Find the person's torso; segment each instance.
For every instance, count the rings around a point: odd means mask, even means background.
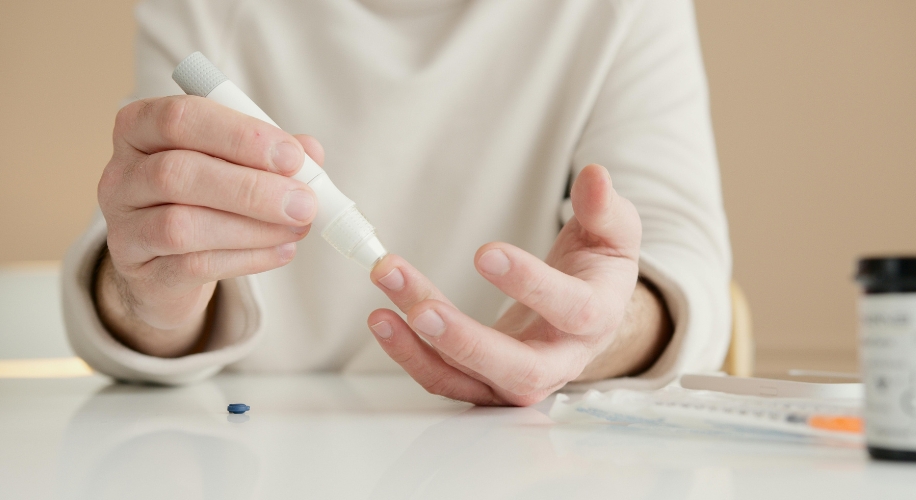
[[[358,204],[389,251],[403,256],[429,278],[464,312],[484,323],[491,323],[506,297],[476,273],[472,259],[479,245],[497,240],[511,243],[544,258],[559,230],[558,210],[568,181],[571,158],[619,35],[621,8],[614,2],[595,0],[544,1],[378,0],[266,1],[249,2],[235,17],[216,64],[288,132],[313,134],[326,148],[325,169],[340,189]],[[365,326],[369,311],[392,305],[369,281],[365,271],[336,253],[316,232],[300,243],[296,259],[286,267],[257,276],[263,298],[266,338],[256,352],[232,368],[247,371],[364,370],[391,366]]]

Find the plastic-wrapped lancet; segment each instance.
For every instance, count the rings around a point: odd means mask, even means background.
[[[308,184],[318,197],[319,211],[312,225],[339,252],[369,270],[388,253],[375,234],[374,228],[356,208],[355,203],[344,195],[333,183],[322,168],[306,155],[302,167],[294,177]],[[235,110],[249,115],[276,126],[275,122],[208,60],[199,52],[195,52],[180,63],[173,72],[172,78],[187,94],[208,98]]]

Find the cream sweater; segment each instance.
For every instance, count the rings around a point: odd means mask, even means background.
[[[660,288],[676,323],[675,335],[660,359],[641,377],[606,381],[596,386],[658,387],[672,381],[680,372],[718,370],[726,351],[730,330],[730,253],[704,75],[692,4],[686,0],[151,0],[137,6],[136,98],[182,93],[169,77],[176,63],[195,50],[201,50],[288,132],[315,135],[326,148],[326,172],[373,223],[388,250],[401,255],[432,279],[463,312],[491,324],[506,298],[475,272],[472,259],[477,248],[488,241],[506,241],[544,258],[571,209],[563,197],[569,177],[591,162],[608,167],[617,190],[636,204],[644,226],[640,272]],[[155,358],[131,350],[110,337],[95,314],[90,292],[93,270],[106,238],[105,220],[99,215],[66,255],[63,283],[65,320],[71,345],[92,367],[117,379],[177,384],[199,380],[222,370],[283,373],[326,370],[360,372],[401,370],[378,346],[365,324],[370,310],[391,305],[357,265],[340,256],[316,234],[304,239],[292,264],[270,272],[222,282],[212,339],[205,352],[174,359]]]

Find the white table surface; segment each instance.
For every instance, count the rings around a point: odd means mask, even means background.
[[[180,389],[118,385],[100,376],[65,379],[0,379],[0,499],[248,499],[314,498],[319,499],[516,499],[578,498],[649,499],[863,499],[916,498],[916,465],[870,462],[862,447],[698,436],[676,436],[599,424],[555,424],[545,415],[550,400],[533,408],[477,408],[428,395],[407,377],[314,375],[284,377],[221,375],[210,381]],[[226,406],[233,401],[252,406],[247,419],[227,415]]]

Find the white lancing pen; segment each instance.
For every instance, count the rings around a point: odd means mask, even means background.
[[[344,195],[332,182],[325,171],[308,156],[304,155],[305,159],[301,168],[293,177],[308,184],[315,193],[318,200],[318,212],[312,223],[326,241],[347,258],[354,260],[369,271],[388,253],[375,235],[375,229],[355,207],[355,203]],[[195,52],[178,64],[172,75],[173,80],[188,94],[207,98],[233,109],[278,127],[276,123],[204,56],[199,52]]]

